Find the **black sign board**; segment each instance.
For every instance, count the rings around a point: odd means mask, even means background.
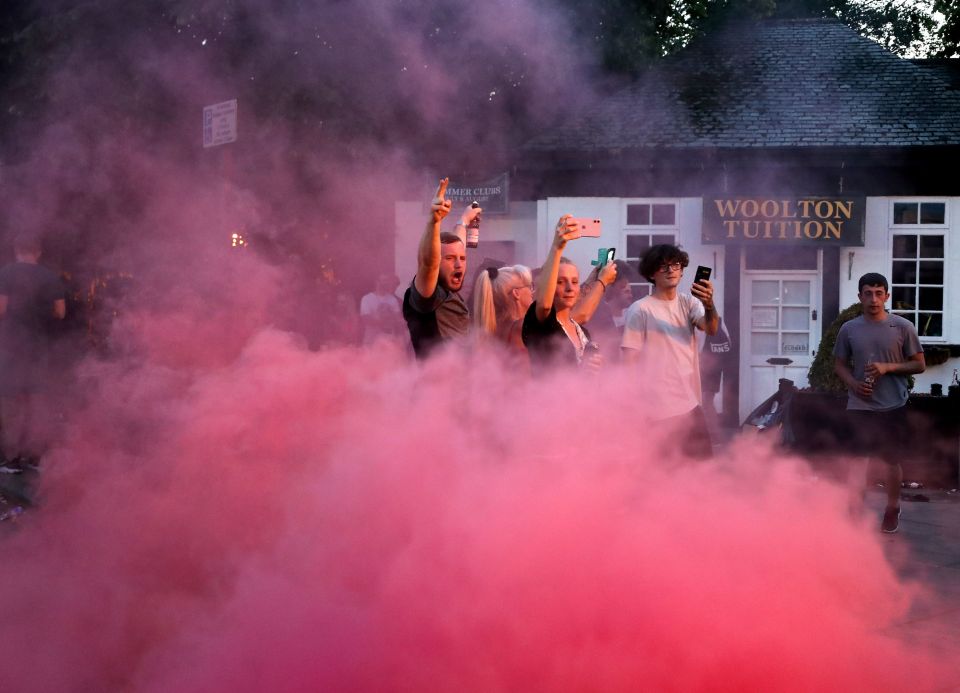
[[[495,214],[507,214],[509,204],[509,173],[504,173],[486,181],[462,183],[451,180],[448,185],[446,197],[454,202],[454,207],[464,206],[476,200],[483,209],[484,215]]]
[[[865,197],[832,197],[810,196],[789,198],[779,197],[725,197],[712,196],[704,198],[702,241],[709,244],[824,245],[864,246]]]

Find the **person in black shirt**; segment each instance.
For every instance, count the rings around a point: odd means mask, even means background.
[[[66,299],[63,284],[54,272],[38,264],[41,253],[40,240],[28,235],[19,235],[14,242],[15,262],[0,268],[0,435],[1,451],[6,460],[29,459],[40,453],[39,432],[33,427],[39,419],[40,395],[57,377],[50,362],[55,323],[66,316]]]
[[[415,354],[421,360],[443,341],[467,335],[469,323],[468,308],[460,293],[466,273],[466,250],[464,240],[455,234],[439,232],[441,221],[449,214],[452,202],[445,198],[448,181],[446,177],[440,181],[419,247],[417,272],[411,285],[404,294],[402,313],[407,324]],[[473,208],[464,214],[474,216],[481,212],[481,208]]]
[[[600,288],[592,290],[582,301],[578,268],[561,254],[568,241],[579,237],[580,232],[577,222],[569,215],[563,215],[557,224],[553,241],[536,283],[535,301],[528,309],[523,321],[522,338],[529,354],[532,373],[542,372],[551,366],[561,364],[576,366],[586,362],[593,367],[599,367],[599,354],[587,354],[590,337],[575,318],[588,319],[593,314],[607,285],[616,280],[616,267],[611,263],[599,271],[596,282]]]

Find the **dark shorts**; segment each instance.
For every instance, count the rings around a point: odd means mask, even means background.
[[[677,427],[677,433],[681,441],[680,446],[683,453],[687,458],[699,460],[711,459],[713,455],[712,443],[705,416],[701,406],[697,406],[689,412],[666,420],[660,423]]]
[[[851,444],[850,453],[877,457],[887,464],[893,465],[901,463],[905,444],[909,435],[908,416],[908,406],[903,406],[892,410],[882,411],[848,410],[847,413],[851,428]]]

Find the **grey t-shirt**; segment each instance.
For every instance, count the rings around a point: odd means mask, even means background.
[[[469,325],[469,311],[459,292],[451,292],[438,285],[432,297],[422,297],[412,281],[404,296],[402,307],[402,314],[407,323],[416,358],[425,358],[434,347],[446,340],[466,335]]]
[[[862,380],[867,362],[901,363],[909,360],[911,356],[923,352],[916,330],[912,323],[898,315],[888,314],[883,321],[873,321],[861,316],[842,324],[838,334],[833,355],[848,362],[852,361],[852,372],[855,379]],[[885,411],[903,406],[908,399],[907,376],[895,374],[886,374],[876,379],[873,385],[873,395],[869,398],[863,398],[852,392],[848,393],[847,410]]]

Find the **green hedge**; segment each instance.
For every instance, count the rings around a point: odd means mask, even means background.
[[[844,323],[857,317],[862,314],[862,305],[858,302],[842,310],[824,333],[819,346],[808,373],[808,379],[809,387],[815,391],[838,394],[846,394],[847,388],[835,373],[833,367],[834,361],[833,352],[837,336],[840,328]]]

